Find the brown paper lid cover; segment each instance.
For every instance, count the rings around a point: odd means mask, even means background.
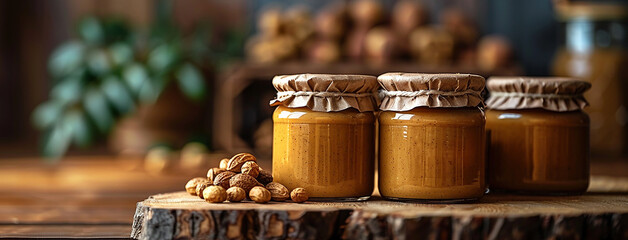
[[[273,78],[272,83],[278,93],[276,98],[270,101],[271,106],[281,105],[292,108],[305,107],[309,108],[314,111],[325,112],[332,112],[345,110],[351,108],[355,109],[361,112],[376,111],[378,106],[377,91],[379,86],[375,77],[366,75],[345,75],[323,74],[299,74],[297,75],[280,75]]]
[[[493,109],[501,110],[516,109],[528,109],[539,108],[547,110],[560,112],[580,110],[589,105],[583,95],[592,85],[588,82],[572,78],[546,77],[491,77],[487,82],[487,88],[490,92],[490,96],[487,100],[487,107]]]
[[[438,74],[410,73],[386,73],[378,77],[378,81],[382,87],[380,94],[381,102],[380,109],[387,111],[405,111],[413,109],[417,107],[472,107],[483,106],[483,99],[480,95],[484,88],[485,81],[482,76],[471,74],[450,73]]]

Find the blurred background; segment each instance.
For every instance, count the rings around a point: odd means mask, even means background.
[[[193,176],[204,176],[209,166],[216,167],[220,159],[242,151],[250,151],[260,158],[262,167],[269,167],[272,144],[272,108],[267,105],[276,93],[270,82],[274,75],[302,73],[358,73],[375,75],[392,71],[419,72],[463,72],[483,75],[573,76],[591,81],[593,86],[586,96],[590,102],[592,161],[610,163],[592,165],[592,174],[623,175],[628,171],[625,156],[628,151],[626,49],[628,45],[628,1],[506,0],[358,0],[333,1],[245,0],[172,0],[24,0],[19,1],[0,1],[0,177],[0,230],[7,231],[7,223],[41,222],[64,223],[104,223],[103,230],[94,225],[80,228],[99,236],[98,231],[127,234],[135,203],[154,193],[182,190],[185,182]],[[9,231],[26,231],[34,225],[25,224]],[[66,231],[60,227],[49,231]]]
[[[44,1],[28,0],[0,2],[0,158],[45,156],[54,162],[65,156],[143,154],[154,145],[179,150],[188,142],[199,142],[212,151],[253,150],[265,156],[270,155],[272,126],[270,119],[272,110],[266,103],[275,95],[270,82],[273,75],[306,72],[378,74],[389,71],[430,72],[469,72],[484,75],[576,76],[595,82],[587,98],[591,101],[592,141],[595,156],[620,157],[626,152],[627,139],[624,81],[626,34],[626,1],[507,1],[499,0],[317,1],[222,1],[200,0],[176,1],[141,0],[131,2],[120,0],[62,0]]]

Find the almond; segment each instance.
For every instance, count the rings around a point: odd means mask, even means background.
[[[232,157],[229,161],[227,165],[227,170],[238,173],[241,171],[242,166],[245,162],[252,161],[256,162],[256,157],[249,153],[239,153]]]
[[[249,192],[253,187],[258,186],[264,187],[263,186],[263,185],[256,180],[256,179],[249,175],[245,174],[237,174],[229,179],[229,186],[234,187],[239,187],[243,189],[247,192]]]
[[[237,174],[229,171],[224,171],[216,176],[214,179],[213,184],[217,186],[220,186],[226,189],[228,189],[230,186],[230,179],[236,175]]]

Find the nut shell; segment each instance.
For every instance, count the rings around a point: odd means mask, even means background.
[[[186,183],[185,188],[188,193],[192,195],[197,196],[196,192],[196,188],[198,184],[206,181],[206,179],[201,177],[197,177],[192,179],[191,179]]]
[[[266,185],[266,189],[271,193],[271,199],[274,201],[284,201],[290,197],[290,193],[287,188],[283,185],[279,183],[275,182],[271,182]]]
[[[218,168],[212,168],[208,170],[207,175],[207,180],[213,183],[213,181],[217,175],[228,170],[224,169]]]
[[[256,179],[262,184],[265,185],[271,182],[273,182],[273,177],[270,171],[265,170],[261,169],[259,174]]]
[[[238,174],[234,176],[229,180],[230,187],[238,187],[242,188],[247,192],[249,192],[252,188],[256,186],[260,186],[263,187],[263,185],[256,180],[256,179],[249,175],[243,174]]]
[[[293,189],[290,195],[291,198],[293,202],[300,203],[307,201],[309,197],[309,193],[303,188],[297,188]]]
[[[262,187],[258,186],[257,186],[255,187],[254,187],[250,190],[249,195],[250,198],[257,203],[266,203],[270,201],[271,199],[271,193],[266,189]]]
[[[252,161],[248,161],[243,164],[241,168],[241,173],[249,175],[255,178],[258,177],[260,170],[259,166],[256,162]]]
[[[230,180],[234,175],[235,177],[236,173],[228,171],[224,171],[216,176],[214,179],[213,184],[217,186],[220,186],[226,189],[228,189],[230,186]]]
[[[204,198],[207,202],[215,203],[219,203],[224,202],[227,198],[227,193],[226,191],[223,187],[219,186],[212,186],[214,185],[206,187],[202,193],[202,194]]]
[[[239,202],[245,199],[246,198],[246,194],[245,190],[239,187],[230,187],[230,188],[226,190],[227,196],[227,200],[231,202]]]
[[[212,186],[212,183],[208,181],[205,180],[205,181],[198,184],[195,191],[197,196],[198,196],[202,199],[204,199],[203,191],[209,186]]]
[[[224,158],[220,161],[219,166],[219,168],[224,169],[226,169],[228,165],[229,160],[228,158]]]
[[[249,153],[239,153],[232,157],[229,161],[226,170],[238,173],[242,170],[241,169],[242,166],[245,162],[252,161],[256,162],[256,157]]]

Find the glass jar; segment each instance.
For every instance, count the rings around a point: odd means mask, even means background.
[[[482,197],[486,189],[484,178],[485,163],[484,114],[478,107],[462,108],[416,108],[412,110],[403,112],[382,112],[379,117],[379,154],[380,158],[379,169],[379,190],[382,195],[388,198],[417,199],[476,199]]]
[[[278,91],[278,97],[270,105],[278,105],[273,115],[273,164],[272,171],[274,180],[283,184],[290,190],[301,186],[309,191],[311,200],[328,200],[343,201],[366,200],[372,195],[374,185],[375,119],[374,110],[378,109],[374,94],[378,86],[375,77],[356,75],[334,75],[305,74],[301,75],[280,76],[273,78],[273,84]]]
[[[556,195],[580,194],[586,191],[589,181],[589,116],[581,110],[588,104],[582,95],[591,85],[586,82],[574,79],[560,78],[498,77],[492,77],[486,83],[491,95],[487,101],[486,129],[490,132],[490,139],[488,163],[488,183],[491,190],[533,194]]]
[[[337,112],[318,112],[305,108],[289,108],[279,105],[273,115],[274,128],[273,143],[273,172],[274,180],[283,184],[290,189],[298,187],[304,187],[310,192],[314,198],[357,198],[370,196],[373,190],[374,180],[374,140],[375,118],[373,112],[360,112],[354,109],[349,109]]]
[[[561,23],[562,35],[562,42],[555,56],[553,64],[553,74],[559,76],[580,78],[592,83],[592,89],[584,94],[591,105],[585,110],[590,116],[591,122],[591,150],[594,155],[605,158],[614,158],[626,155],[628,148],[628,99],[624,92],[628,87],[628,75],[624,68],[628,65],[628,53],[626,49],[628,41],[628,11],[625,4],[561,1],[557,1],[557,14]]]
[[[393,200],[409,200],[447,202],[456,202],[480,199],[486,191],[485,180],[485,117],[483,111],[477,106],[483,104],[480,94],[484,87],[484,80],[481,76],[466,74],[426,74],[388,73],[377,77],[384,89],[381,93],[383,96],[379,118],[379,149],[378,188],[383,197]]]
[[[576,194],[585,192],[589,183],[589,119],[587,114],[580,110],[564,112],[557,112],[541,109],[516,109],[512,110],[486,110],[486,129],[491,132],[491,144],[489,156],[489,181],[491,189],[533,193],[564,194]]]

